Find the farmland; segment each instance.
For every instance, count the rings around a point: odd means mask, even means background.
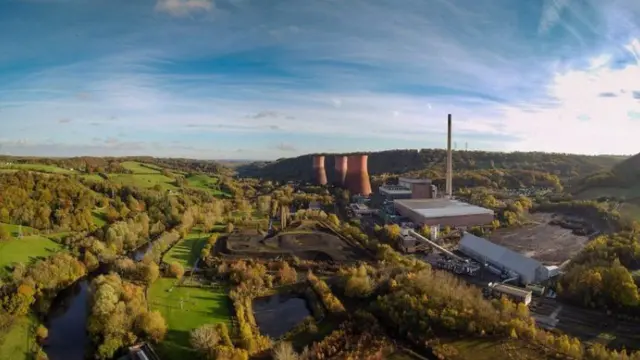
[[[221,288],[214,289],[210,287],[174,287],[175,279],[160,278],[149,288],[149,302],[151,309],[160,311],[167,322],[168,332],[166,338],[159,346],[158,351],[167,358],[174,359],[184,359],[191,358],[195,355],[189,344],[189,335],[190,331],[204,324],[213,324],[222,322],[229,323],[230,319],[230,303],[225,291]]]
[[[120,163],[124,168],[131,171],[135,174],[160,174],[162,169],[157,166],[133,161],[127,161]]]
[[[221,191],[219,185],[219,178],[209,176],[202,174],[192,175],[185,178],[189,187],[205,190],[212,194],[214,196],[219,196],[230,197],[230,195],[225,192]]]
[[[10,164],[4,164],[0,165],[0,169],[11,170],[15,171],[18,170],[23,170],[43,172],[49,173],[64,174],[73,174],[77,173],[75,170],[67,169],[52,165],[37,164],[21,163],[14,163]]]

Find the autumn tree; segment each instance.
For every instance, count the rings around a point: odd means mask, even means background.
[[[185,271],[183,267],[180,263],[176,262],[172,262],[169,266],[169,275],[177,278],[180,279],[183,275]]]
[[[137,327],[139,331],[155,343],[159,343],[163,339],[166,334],[167,330],[167,325],[164,319],[159,311],[155,310],[150,312],[145,312],[140,314],[137,320]]]

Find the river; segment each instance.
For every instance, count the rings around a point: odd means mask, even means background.
[[[54,301],[47,319],[47,326],[49,331],[49,335],[44,349],[50,360],[85,360],[85,352],[88,347],[90,340],[86,330],[86,326],[88,315],[88,295],[89,279],[83,278],[64,290],[60,292]]]

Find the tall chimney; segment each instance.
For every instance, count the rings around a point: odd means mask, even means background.
[[[371,186],[368,171],[368,155],[352,155],[347,157],[347,168],[346,185],[352,195],[359,194],[366,196],[371,195]]]
[[[316,184],[322,185],[326,185],[327,181],[325,166],[325,156],[313,156],[313,162],[314,180]]]
[[[451,114],[448,114],[448,123],[447,146],[447,150],[446,173],[446,185],[445,196],[450,199],[452,198],[452,150],[451,146],[452,140],[452,123]]]

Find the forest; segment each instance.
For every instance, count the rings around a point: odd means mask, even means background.
[[[478,151],[456,151],[452,154],[455,172],[465,170],[469,171],[494,169],[503,170],[527,170],[552,174],[562,179],[583,176],[600,171],[606,171],[625,158],[614,156],[595,156],[533,152],[515,152],[511,153]],[[369,174],[373,176],[385,174],[400,174],[430,170],[444,172],[445,162],[445,149],[423,149],[421,150],[392,150],[369,153],[368,168]],[[239,166],[237,170],[240,176],[265,178],[275,180],[298,180],[312,179],[312,154],[291,158],[281,159],[271,162],[260,162]],[[333,156],[326,154],[325,165],[329,179],[333,176],[334,162]]]

